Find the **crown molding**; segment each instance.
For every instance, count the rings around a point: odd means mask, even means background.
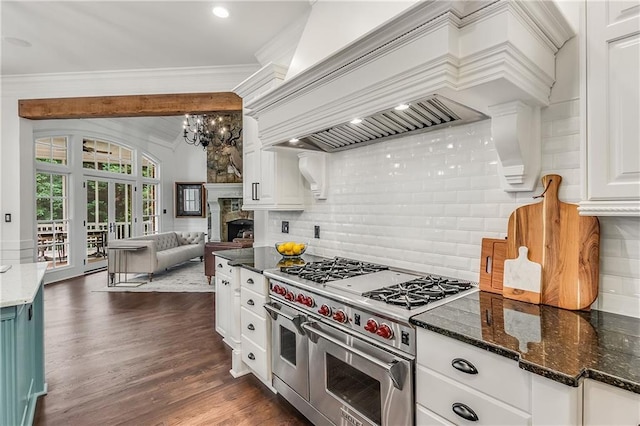
[[[160,69],[107,71],[79,73],[57,73],[1,76],[0,79],[3,95],[37,98],[81,96],[101,96],[131,94],[157,94],[214,92],[227,91],[259,69],[259,65],[249,64],[236,66],[214,67],[167,68]]]
[[[263,93],[273,87],[275,87],[283,81],[286,75],[287,67],[277,64],[269,63],[243,81],[232,89],[231,91],[242,97],[245,103],[249,100]]]
[[[578,211],[581,216],[618,216],[640,217],[640,201],[606,201],[581,201],[579,204]]]

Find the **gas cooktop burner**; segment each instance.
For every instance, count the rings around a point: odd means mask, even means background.
[[[358,261],[339,257],[318,262],[312,262],[301,266],[281,267],[280,270],[285,273],[316,282],[321,283],[349,278],[389,269],[388,267],[371,263]]]
[[[368,292],[362,296],[394,305],[402,306],[410,309],[428,304],[431,300],[438,300],[468,289],[472,287],[470,282],[434,275],[428,275],[410,281]]]

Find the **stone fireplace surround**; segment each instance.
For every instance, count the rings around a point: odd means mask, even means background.
[[[203,185],[207,192],[208,242],[221,242],[226,240],[226,228],[222,222],[223,220],[246,219],[253,219],[251,212],[240,211],[236,214],[232,214],[223,210],[222,205],[225,199],[242,201],[243,192],[242,183],[208,183]]]

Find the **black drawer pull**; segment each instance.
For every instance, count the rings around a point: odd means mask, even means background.
[[[464,373],[474,375],[474,374],[478,374],[478,371],[474,365],[468,361],[464,359],[460,358],[456,358],[452,360],[451,365],[456,369]]]
[[[216,265],[218,266],[216,267],[222,268],[222,264],[220,263]]]
[[[251,360],[255,360],[255,355],[253,353],[249,353],[248,356],[249,359]]]
[[[452,403],[452,409],[455,414],[469,421],[478,421],[479,419],[477,415],[471,408],[466,405],[462,403]]]
[[[247,300],[247,304],[250,306],[254,306],[254,301],[252,299],[248,299],[250,300]]]
[[[246,282],[249,284],[254,284],[254,283],[253,279],[249,278]]]
[[[249,330],[254,331],[255,329],[254,325],[253,324],[249,324],[247,327]]]

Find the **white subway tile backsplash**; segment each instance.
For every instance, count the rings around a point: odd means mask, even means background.
[[[580,117],[576,116],[564,119],[554,120],[552,126],[552,135],[557,136],[575,134],[579,133],[580,127]]]
[[[305,212],[269,212],[268,232],[273,241],[282,239],[280,220],[290,220],[290,230],[287,239],[308,241],[310,253],[330,257],[338,255],[387,264],[424,273],[431,272],[476,281],[479,277],[480,249],[482,237],[502,238],[506,236],[509,215],[519,206],[540,202],[532,197],[544,191],[540,182],[534,191],[523,193],[508,193],[501,189],[496,153],[492,139],[490,119],[478,123],[415,135],[332,154],[328,158],[329,187],[327,200],[319,201],[307,194]],[[600,268],[600,295],[593,308],[640,317],[640,220],[636,218],[618,218],[604,217],[600,219],[601,231]],[[576,203],[580,200],[581,172],[580,168],[579,100],[573,99],[549,106],[541,111],[542,155],[542,174],[557,173],[564,178],[559,192],[562,201]],[[313,225],[321,225],[321,239],[313,239]]]

